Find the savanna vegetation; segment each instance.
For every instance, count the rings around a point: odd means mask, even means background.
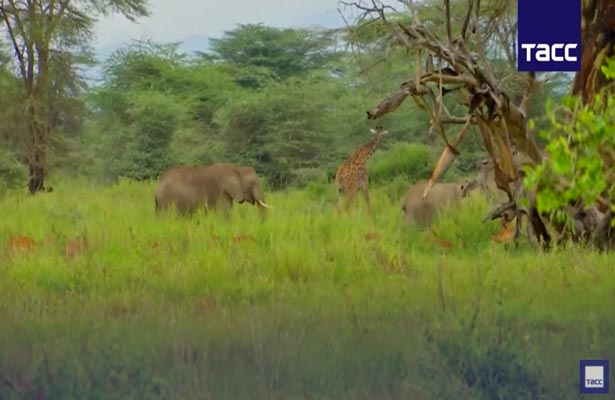
[[[418,5],[416,18],[357,3],[344,9],[349,25],[333,30],[270,27],[262,24],[237,25],[194,54],[183,53],[178,44],[134,40],[103,60],[96,60],[88,43],[96,16],[115,11],[131,18],[149,14],[145,0],[87,0],[27,1],[0,0],[3,36],[0,44],[0,241],[0,399],[122,398],[149,399],[334,399],[345,398],[412,399],[571,399],[579,397],[579,359],[615,359],[615,317],[606,305],[615,300],[614,255],[582,244],[562,243],[545,252],[524,234],[515,246],[494,242],[501,225],[481,220],[494,205],[478,190],[455,208],[446,208],[431,228],[424,230],[402,223],[400,202],[410,183],[435,176],[448,182],[473,176],[476,164],[490,153],[481,126],[470,125],[455,157],[442,157],[442,138],[454,138],[469,111],[450,94],[421,107],[410,101],[390,105],[402,82],[416,83],[431,61],[421,52],[418,63],[390,22],[410,27],[418,20],[443,39],[458,31],[487,60],[494,82],[531,117],[526,126],[537,146],[554,161],[527,171],[528,187],[541,187],[537,208],[551,213],[580,198],[585,204],[613,200],[612,101],[608,83],[615,75],[612,37],[585,29],[583,47],[601,61],[576,75],[551,73],[532,77],[532,96],[526,96],[528,78],[515,71],[516,4],[500,0],[431,2]],[[153,214],[156,178],[171,165],[207,164],[226,160],[253,166],[265,182],[267,202],[275,207],[262,221],[254,207],[236,204],[230,217],[202,211],[192,218]],[[373,213],[366,213],[362,203],[348,214],[336,214],[332,174],[357,145],[367,142],[376,123],[390,131],[368,163]],[[608,1],[585,3],[584,19],[607,14]],[[97,66],[97,79],[85,78],[85,69]],[[560,188],[554,176],[562,176],[572,184]],[[460,92],[447,84],[443,92]]]

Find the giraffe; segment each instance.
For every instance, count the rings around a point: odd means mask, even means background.
[[[346,210],[355,199],[358,191],[362,190],[367,206],[369,212],[370,204],[368,189],[368,173],[366,165],[367,161],[376,150],[382,138],[388,131],[379,126],[370,130],[374,137],[367,143],[362,145],[355,149],[351,156],[338,167],[335,178],[337,193],[337,211],[340,212],[342,207],[342,193],[347,196]]]

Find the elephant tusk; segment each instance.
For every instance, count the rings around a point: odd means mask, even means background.
[[[269,205],[268,205],[262,201],[261,200],[257,200],[260,205],[266,208],[275,208],[273,207]]]

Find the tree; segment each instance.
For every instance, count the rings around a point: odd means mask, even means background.
[[[581,96],[584,102],[589,103],[593,101],[594,94],[607,84],[610,79],[605,76],[601,69],[607,58],[613,57],[615,46],[615,2],[611,0],[582,0],[582,26],[586,28],[582,30],[581,45],[582,51],[581,58],[582,62],[581,69],[575,76],[572,94]]]
[[[87,45],[96,16],[114,13],[121,13],[132,21],[138,16],[147,16],[146,0],[4,0],[0,0],[0,14],[5,32],[14,52],[16,69],[21,82],[20,102],[24,110],[21,116],[26,123],[24,133],[26,145],[24,158],[29,168],[30,179],[28,185],[31,195],[44,189],[44,182],[47,169],[47,152],[49,141],[55,131],[56,123],[51,116],[53,101],[53,85],[61,82],[53,79],[52,71],[53,65],[57,65],[61,58],[72,63],[77,62],[76,55]]]
[[[211,39],[212,59],[243,67],[264,67],[274,72],[280,80],[293,76],[304,76],[310,71],[321,68],[335,58],[333,35],[329,32],[309,29],[282,29],[256,24],[240,24],[236,29],[225,32],[222,38]]]
[[[91,155],[97,153],[96,148],[107,148],[123,142],[121,154],[115,153],[120,162],[108,162],[101,160],[99,175],[114,179],[120,176],[143,179],[157,176],[171,161],[186,164],[197,164],[208,163],[220,156],[216,124],[213,117],[216,112],[242,91],[222,65],[200,60],[189,59],[185,54],[179,51],[177,43],[157,43],[153,41],[134,41],[113,53],[103,64],[101,85],[89,92],[88,103],[93,111],[92,137],[87,146]]]
[[[249,91],[235,98],[217,112],[215,118],[227,147],[227,153],[236,161],[254,165],[260,173],[267,177],[273,188],[281,188],[291,184],[301,184],[315,176],[323,166],[336,160],[337,150],[346,145],[351,134],[358,133],[363,137],[358,140],[365,140],[369,130],[361,126],[359,105],[360,93],[321,71],[316,71],[304,78],[291,78],[284,82],[271,84],[258,91]]]
[[[375,1],[350,3],[361,12],[358,21],[359,27],[379,23],[384,26],[393,46],[400,46],[415,57],[414,78],[403,82],[396,91],[367,113],[369,119],[377,119],[396,110],[408,97],[412,97],[418,107],[428,114],[432,128],[444,141],[445,147],[430,179],[432,185],[460,153],[459,146],[464,140],[470,127],[474,125],[478,127],[485,147],[494,166],[497,187],[507,193],[509,202],[491,215],[501,215],[506,210],[512,210],[517,223],[516,238],[519,234],[521,212],[527,212],[535,233],[549,247],[551,238],[534,201],[523,211],[518,201],[522,195],[522,173],[513,162],[514,147],[529,157],[534,164],[542,164],[543,154],[539,148],[533,131],[528,127],[528,113],[531,96],[538,84],[535,73],[515,74],[524,77],[515,88],[505,86],[494,65],[493,59],[502,53],[511,62],[514,58],[506,49],[510,48],[510,32],[517,30],[504,16],[514,10],[513,2],[469,0],[465,2],[444,0],[442,4],[441,23],[430,26],[419,19],[419,12],[422,7],[434,7],[434,2],[416,3],[400,0],[410,10],[410,16],[395,12]],[[599,38],[610,25],[609,15],[591,14],[591,23],[583,24],[583,36],[585,41]],[[451,113],[443,99],[450,93],[457,94],[457,101],[465,107],[465,115]],[[446,125],[461,126],[455,138],[449,138]],[[454,9],[461,4],[466,5],[462,14],[454,14]],[[500,34],[508,24],[509,35]],[[606,12],[606,0],[599,9]],[[593,68],[584,69],[592,77]],[[585,10],[584,18],[588,16],[589,5]],[[585,80],[577,77],[577,81]]]

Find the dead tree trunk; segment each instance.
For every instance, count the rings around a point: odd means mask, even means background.
[[[409,51],[416,54],[415,77],[402,84],[397,92],[387,97],[376,107],[368,112],[368,119],[376,119],[397,109],[406,98],[411,96],[419,108],[425,110],[430,120],[431,128],[444,140],[445,148],[434,170],[425,194],[451,164],[459,153],[459,147],[472,123],[477,126],[494,166],[497,187],[507,193],[510,201],[516,203],[516,191],[521,177],[513,161],[512,143],[535,163],[542,163],[542,157],[532,133],[528,130],[526,109],[535,84],[535,73],[526,73],[525,78],[526,86],[523,94],[517,102],[501,87],[500,79],[495,76],[481,44],[488,39],[479,33],[480,0],[469,0],[468,8],[458,34],[453,34],[450,13],[445,15],[446,38],[441,38],[420,22],[413,4],[406,1],[400,1],[410,8],[413,14],[412,23],[403,23],[389,20],[384,7],[371,0],[371,6],[351,3],[365,12],[364,16],[376,15],[396,40]],[[444,96],[450,93],[458,93],[460,103],[467,107],[467,114],[462,116],[452,116],[444,103]],[[462,128],[453,140],[447,137],[445,124],[462,124]],[[432,61],[440,67],[422,72],[423,57]],[[527,212],[533,218],[540,218],[538,212]],[[444,0],[445,11],[450,9],[449,0]],[[545,225],[540,221],[531,221],[535,225]]]
[[[411,97],[419,108],[426,112],[430,121],[430,128],[441,136],[445,147],[432,175],[427,191],[450,165],[459,153],[459,146],[463,140],[470,124],[477,126],[494,167],[496,186],[508,195],[519,229],[521,213],[528,215],[535,234],[547,249],[550,245],[551,237],[536,207],[535,199],[531,200],[529,209],[523,211],[518,205],[520,196],[527,196],[521,188],[522,174],[513,161],[513,146],[530,158],[532,164],[542,164],[543,156],[527,123],[527,107],[536,82],[536,75],[532,72],[525,74],[525,89],[522,95],[514,95],[507,92],[495,75],[484,50],[484,45],[501,32],[496,22],[507,10],[497,8],[482,20],[480,14],[481,0],[470,0],[458,33],[455,35],[451,26],[450,0],[444,0],[446,38],[441,38],[419,20],[415,2],[398,0],[409,9],[412,16],[410,23],[391,19],[385,11],[390,8],[372,0],[359,0],[359,3],[346,3],[364,11],[358,21],[379,19],[397,43],[416,55],[415,76],[402,84],[396,91],[367,113],[369,119],[376,119],[396,110],[406,98]],[[584,0],[582,38],[583,43],[582,66],[575,79],[573,92],[582,94],[584,99],[592,100],[594,93],[607,82],[600,70],[604,58],[612,54],[615,41],[615,0]],[[442,100],[449,92],[458,94],[460,103],[467,107],[467,115],[452,116]],[[448,139],[444,124],[462,124],[463,126],[454,139]],[[602,206],[611,206],[608,200],[600,199]],[[426,59],[428,65],[437,65],[422,71]],[[497,3],[506,7],[508,3]],[[516,30],[516,24],[511,29]]]
[[[582,32],[582,59],[580,71],[576,73],[572,89],[572,93],[582,99],[583,103],[588,104],[593,102],[596,94],[602,90],[609,82],[602,72],[601,67],[607,58],[613,57],[615,50],[615,0],[582,0],[582,24],[584,28]],[[615,234],[612,222],[615,217],[607,204],[603,203],[598,205],[602,212],[606,213],[603,221],[597,226],[590,239],[595,246],[602,250],[615,247]],[[614,198],[605,200],[613,202]]]
[[[575,76],[572,93],[581,96],[584,103],[591,103],[596,92],[606,85],[607,80],[600,68],[604,63],[605,59],[613,56],[615,47],[615,0],[582,0],[582,25],[584,29],[582,30],[581,43],[582,52],[581,59],[581,69]]]

